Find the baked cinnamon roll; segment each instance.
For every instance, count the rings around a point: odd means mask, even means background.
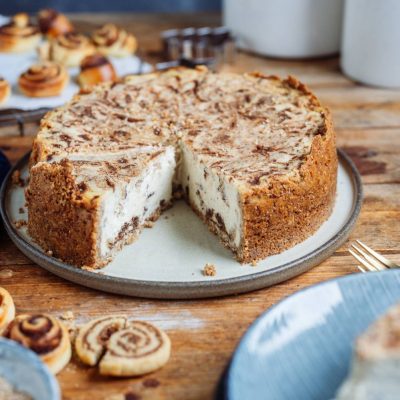
[[[24,13],[19,13],[14,16],[10,22],[0,27],[0,52],[23,52],[33,50],[38,44],[41,38],[41,34],[38,27],[31,23],[28,14]]]
[[[58,64],[50,62],[44,62],[46,63],[37,64],[30,67],[26,72],[22,73],[18,81],[19,87],[22,93],[29,97],[44,97],[59,96],[67,84],[69,79],[68,73],[64,67]]]
[[[79,66],[82,61],[85,57],[94,53],[95,52],[95,48],[90,39],[82,34],[72,32],[64,34],[58,36],[42,46],[39,50],[39,55],[42,60],[54,61],[67,67],[72,67]]]
[[[0,288],[0,336],[4,333],[9,324],[15,317],[15,308],[13,300],[11,296],[7,290],[1,287]]]
[[[60,321],[48,315],[42,314],[32,315],[27,314],[18,316],[10,323],[6,336],[10,339],[14,340],[37,353],[55,375],[64,368],[68,363],[71,357],[71,345],[68,332],[64,325]]]
[[[92,366],[96,365],[104,352],[107,342],[112,334],[126,325],[126,317],[122,316],[112,316],[110,317],[104,317],[93,320],[89,322],[80,329],[75,341],[75,349],[78,356],[83,363]]]
[[[74,31],[74,28],[72,24],[69,20],[64,14],[60,13],[53,9],[45,9],[38,12],[38,21],[41,32],[51,38],[58,37],[56,36]]]
[[[106,352],[99,364],[99,370],[101,375],[118,376],[136,376],[152,372],[160,368],[167,363],[170,356],[171,345],[170,340],[166,333],[151,324],[141,321],[132,321],[124,328],[117,331],[111,335],[108,341]]]
[[[106,24],[93,32],[92,39],[99,52],[107,56],[123,57],[131,55],[137,50],[137,41],[134,35],[120,28],[113,24]]]
[[[0,77],[0,105],[6,103],[10,95],[11,91],[10,85],[9,82],[4,79],[5,78]]]
[[[100,82],[113,81],[117,80],[117,76],[114,68],[110,61],[107,58],[100,54],[94,54],[84,58],[80,66],[81,70],[78,77],[78,81],[81,87],[88,86],[92,86]]]

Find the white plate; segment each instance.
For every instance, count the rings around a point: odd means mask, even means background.
[[[223,247],[216,236],[209,232],[207,228],[183,201],[177,202],[172,209],[165,212],[151,229],[145,229],[136,242],[123,248],[109,265],[98,272],[85,271],[63,263],[54,258],[48,256],[34,244],[24,228],[17,230],[11,222],[27,218],[27,214],[20,214],[19,209],[24,206],[25,201],[23,189],[5,182],[2,188],[1,209],[6,228],[12,239],[25,254],[40,265],[58,275],[78,283],[101,290],[137,296],[164,298],[196,298],[232,294],[262,288],[282,281],[306,271],[326,258],[345,241],[359,213],[362,199],[362,193],[360,179],[354,165],[339,151],[340,161],[338,175],[337,197],[332,215],[313,236],[283,253],[269,257],[255,266],[239,264],[233,257],[231,252]],[[216,265],[217,273],[216,277],[207,277],[202,274],[202,269],[207,262]],[[27,175],[27,156],[16,167],[22,171],[22,176]]]

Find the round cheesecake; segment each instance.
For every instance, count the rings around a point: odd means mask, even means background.
[[[29,212],[28,229],[32,238],[46,250],[65,261],[78,266],[100,267],[109,262],[121,246],[136,239],[142,227],[154,220],[178,198],[182,197],[242,263],[254,262],[292,247],[314,233],[330,214],[334,203],[336,189],[337,161],[335,137],[329,113],[305,86],[292,77],[282,80],[276,77],[259,74],[214,73],[201,66],[195,70],[178,68],[166,72],[130,77],[121,82],[98,85],[76,96],[64,106],[49,112],[42,121],[33,149],[30,164],[30,181],[26,192]]]

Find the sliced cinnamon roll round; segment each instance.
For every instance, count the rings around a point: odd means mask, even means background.
[[[137,41],[134,35],[120,28],[113,24],[106,24],[92,33],[92,39],[99,52],[107,56],[124,57],[131,55],[137,50]]]
[[[32,65],[26,72],[22,73],[18,81],[19,87],[22,93],[29,97],[48,97],[60,95],[67,84],[69,79],[68,73],[64,67],[58,64],[50,62],[46,62],[38,64]]]
[[[66,33],[73,32],[74,28],[72,24],[68,18],[64,14],[60,13],[53,9],[45,9],[38,12],[38,19],[39,27],[42,33],[46,35],[50,38],[53,38]]]
[[[5,78],[0,77],[0,105],[6,103],[10,95],[11,91],[10,85],[9,82],[4,79]]]
[[[122,316],[113,316],[109,317],[104,317],[93,320],[88,323],[81,328],[80,329],[75,341],[75,349],[78,356],[83,363],[92,366],[96,365],[104,352],[107,342],[112,334],[126,325],[126,317]]]
[[[11,339],[32,350],[37,353],[55,375],[64,368],[68,363],[71,357],[71,345],[68,332],[64,325],[58,320],[48,315],[42,314],[24,314],[16,317],[9,326],[6,336]]]
[[[112,334],[107,344],[107,349],[105,354],[99,364],[99,370],[101,375],[118,376],[134,376],[141,375],[152,372],[160,368],[167,363],[170,356],[171,345],[170,340],[166,333],[151,324],[141,321],[132,321],[124,328],[119,330]]]
[[[110,61],[104,56],[100,54],[94,54],[89,56],[85,57],[81,64],[81,69],[80,73],[78,77],[78,81],[81,87],[88,86],[92,86],[98,83],[110,81],[115,81],[117,78],[117,76],[114,68]]]
[[[41,59],[56,62],[67,67],[74,67],[79,66],[82,61],[85,57],[94,53],[95,51],[95,47],[89,38],[81,34],[73,32],[69,32],[58,36],[42,46],[39,50],[39,55]]]
[[[15,308],[13,300],[11,296],[7,290],[1,287],[0,288],[0,335],[2,335],[6,330],[9,324],[15,317]]]
[[[12,18],[10,22],[0,27],[0,52],[23,52],[33,50],[38,44],[41,38],[41,34],[38,27],[31,23],[28,14],[24,13],[19,13]]]

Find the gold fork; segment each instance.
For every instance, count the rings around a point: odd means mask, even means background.
[[[360,241],[356,239],[357,245],[353,243],[349,249],[350,254],[364,266],[357,265],[358,269],[363,272],[374,271],[372,272],[384,270],[392,268],[400,268],[400,266],[397,264],[378,253]]]

